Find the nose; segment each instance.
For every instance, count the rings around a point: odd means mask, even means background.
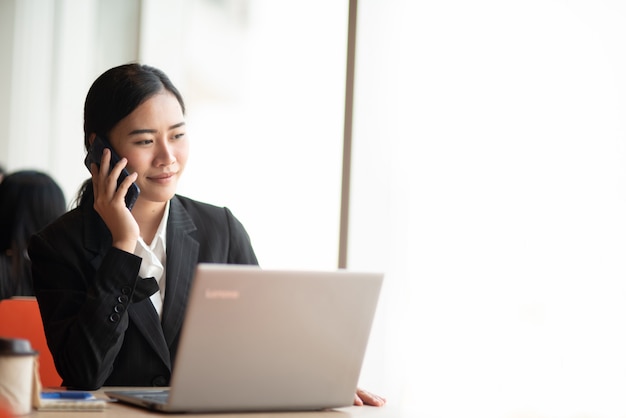
[[[176,161],[176,157],[174,152],[174,148],[168,141],[164,140],[162,141],[158,141],[156,153],[155,158],[155,165],[160,166],[168,166],[172,164]]]

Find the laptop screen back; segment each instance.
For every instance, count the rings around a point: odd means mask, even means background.
[[[295,410],[318,409],[352,405],[382,282],[382,274],[374,273],[264,270],[257,267],[199,264],[192,288],[171,383],[170,408],[188,411],[221,410]]]

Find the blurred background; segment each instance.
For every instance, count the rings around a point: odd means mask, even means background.
[[[351,183],[347,263],[349,269],[384,271],[386,278],[361,378],[363,387],[387,397],[391,406],[419,417],[626,417],[626,57],[626,3],[616,0],[474,0],[361,0],[358,4]],[[0,0],[0,162],[9,171],[30,167],[45,170],[58,180],[70,202],[88,173],[83,165],[82,103],[92,81],[107,68],[134,60],[164,69],[185,96],[192,153],[179,193],[214,204],[228,206],[247,228],[263,267],[333,269],[338,265],[349,5],[347,1],[221,0]]]

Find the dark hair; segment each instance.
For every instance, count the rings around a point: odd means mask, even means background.
[[[66,201],[62,190],[56,182],[48,175],[38,171],[25,170],[12,173],[6,176],[0,184],[0,256],[8,261],[0,271],[0,297],[4,298],[16,295],[33,295],[30,263],[26,254],[26,250],[30,237],[61,215],[66,211]]]
[[[181,94],[164,72],[151,66],[131,63],[112,68],[100,75],[91,86],[86,97],[84,108],[84,144],[86,151],[89,147],[89,137],[93,133],[107,138],[111,130],[123,119],[131,113],[139,106],[151,97],[164,91],[172,93],[180,104],[183,114],[185,113],[185,105]],[[78,196],[79,204],[83,204],[87,195],[92,195],[90,178],[82,186]]]

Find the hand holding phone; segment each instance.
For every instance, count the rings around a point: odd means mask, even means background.
[[[120,161],[120,157],[117,155],[108,141],[97,135],[89,149],[84,161],[85,165],[90,172],[91,170],[91,164],[95,163],[99,168],[100,166],[103,152],[106,147],[111,151],[111,157],[109,171]],[[127,208],[131,211],[140,193],[139,187],[134,183],[132,183],[128,190],[127,194],[125,196],[125,203]],[[119,187],[122,182],[130,173],[124,168],[117,180],[117,187]]]

